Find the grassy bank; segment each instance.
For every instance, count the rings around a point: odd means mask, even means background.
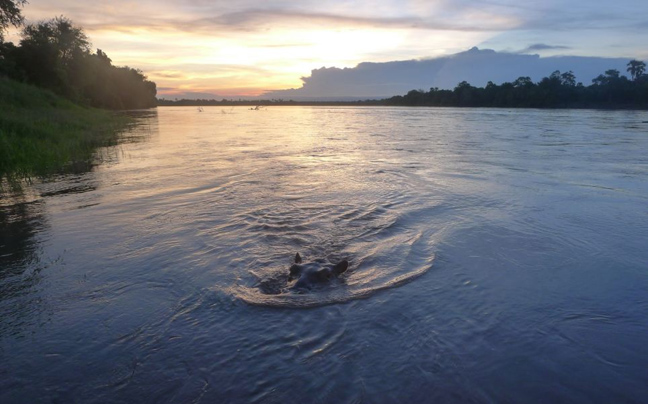
[[[129,122],[128,118],[106,111],[79,106],[48,91],[0,77],[0,184],[6,181],[15,182],[36,177],[46,176],[63,170],[67,164],[90,159],[96,147],[115,143],[118,131],[124,129]]]

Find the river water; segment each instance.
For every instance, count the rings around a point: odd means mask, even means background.
[[[35,183],[20,193],[5,191],[0,200],[0,401],[4,403],[300,403],[509,402],[532,403],[647,403],[648,397],[648,112],[614,111],[308,107],[273,107],[253,112],[244,107],[203,109],[167,107],[138,113],[137,125],[122,135],[119,146],[98,150],[96,163],[86,171]],[[291,289],[286,275],[297,251],[307,261],[350,261],[348,272],[303,294]]]

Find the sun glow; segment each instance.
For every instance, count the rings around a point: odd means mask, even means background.
[[[174,14],[170,5],[158,6],[144,0],[135,6],[142,17],[123,17],[118,6],[103,7],[104,20],[90,10],[71,8],[68,16],[85,29],[95,47],[104,50],[116,65],[126,65],[139,68],[158,84],[160,97],[173,97],[191,93],[219,96],[257,96],[267,91],[302,87],[301,77],[310,75],[311,70],[323,67],[353,67],[364,61],[381,62],[438,56],[467,49],[497,34],[491,29],[439,28],[418,16],[395,15],[396,10],[407,13],[407,7],[390,5],[389,18],[378,18],[373,8],[366,5],[361,9],[365,16],[355,16],[347,10],[331,9],[337,15],[308,11],[293,12],[252,9],[236,12],[223,6],[215,16],[201,14],[202,9],[183,9],[180,5]],[[51,8],[35,2],[25,7],[25,14],[31,21],[50,18]],[[474,11],[475,18],[494,26],[509,27],[517,22],[508,17],[489,15]],[[449,25],[446,20],[436,25]]]

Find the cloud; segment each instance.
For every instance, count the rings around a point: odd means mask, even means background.
[[[272,0],[264,1],[239,0],[235,2],[204,0],[192,0],[177,2],[115,0],[110,2],[81,2],[69,0],[35,2],[26,6],[25,15],[31,20],[51,17],[62,13],[86,27],[97,29],[133,29],[145,27],[157,29],[174,29],[189,32],[208,29],[230,29],[236,31],[257,31],[269,26],[314,24],[333,28],[341,26],[359,26],[379,28],[466,31],[528,30],[607,29],[626,27],[645,28],[646,5],[637,4],[636,0],[617,0],[612,8],[600,3],[582,0],[575,0],[568,5],[558,0],[552,0],[531,4],[521,4],[513,0],[482,1],[472,0],[428,0],[376,1],[362,0],[351,2],[339,0],[326,2],[309,0],[305,1]]]
[[[473,49],[448,56],[431,59],[398,61],[383,63],[362,63],[353,68],[323,68],[313,70],[310,76],[302,78],[303,87],[295,89],[268,92],[262,97],[288,99],[318,99],[381,98],[405,93],[413,89],[428,89],[434,87],[451,89],[464,80],[476,86],[485,86],[489,80],[499,84],[512,81],[521,76],[530,76],[535,82],[557,70],[564,71],[572,70],[579,81],[589,84],[594,77],[609,69],[617,69],[623,72],[628,59],[620,58],[579,57],[570,56],[541,58],[537,55],[496,52],[492,50]]]
[[[516,28],[521,24],[520,20],[506,16],[490,15],[475,19],[463,18],[451,19],[428,17],[368,17],[312,12],[302,12],[287,10],[272,10],[252,9],[237,12],[198,18],[187,16],[163,16],[144,18],[130,16],[106,15],[103,19],[83,24],[88,30],[104,30],[135,33],[142,30],[176,31],[190,33],[207,33],[219,36],[225,35],[230,36],[240,32],[253,33],[262,33],[272,29],[282,28],[287,29],[341,29],[370,28],[375,29],[479,32],[497,32]]]
[[[417,1],[408,0],[402,3],[363,1],[349,3],[345,1],[334,1],[324,4],[320,1],[269,1],[261,3],[257,1],[241,1],[233,2],[211,1],[157,2],[146,0],[135,2],[123,0],[101,3],[58,0],[56,7],[46,2],[36,3],[27,7],[26,15],[32,21],[50,17],[62,13],[90,30],[107,30],[132,31],[140,29],[168,29],[187,32],[227,30],[257,32],[269,27],[286,26],[323,26],[333,29],[337,27],[368,27],[388,29],[410,29],[464,31],[494,31],[514,28],[522,21],[512,13],[492,12],[482,5],[471,1],[465,2],[461,6],[446,7],[445,11],[440,7],[424,10],[416,6]],[[433,5],[443,5],[444,0],[426,2]]]
[[[204,92],[184,91],[173,88],[164,87],[158,89],[158,98],[176,99],[220,99],[225,98],[220,95],[214,93],[208,92]]]
[[[175,72],[157,71],[153,71],[148,74],[153,75],[156,77],[172,79],[182,79],[186,77],[184,73],[180,72]]]
[[[540,43],[536,43],[538,44],[533,44],[517,52],[518,53],[526,53],[539,51],[550,50],[563,50],[572,49],[572,48],[568,46],[556,45],[551,45]]]
[[[288,24],[312,26],[313,24],[333,28],[342,26],[405,29],[416,29],[450,31],[499,31],[513,28],[520,22],[515,19],[494,15],[490,18],[477,21],[463,19],[449,20],[430,17],[425,18],[417,17],[367,17],[317,12],[306,12],[287,10],[273,10],[251,9],[190,22],[187,26],[193,29],[224,26],[248,30],[258,30],[268,25],[279,24]]]

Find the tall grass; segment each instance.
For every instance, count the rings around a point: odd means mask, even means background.
[[[130,119],[107,111],[79,106],[48,91],[0,77],[0,183],[14,183],[59,172],[68,164],[90,159],[95,149],[100,146],[115,144],[116,135],[128,125]]]

